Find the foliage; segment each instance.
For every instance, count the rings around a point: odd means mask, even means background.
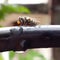
[[[13,56],[14,58],[15,52],[11,51],[10,51],[9,54],[9,60],[12,60]]]
[[[2,27],[4,27],[0,25],[0,29]]]
[[[42,60],[46,60],[44,56],[41,54],[33,50],[29,50],[26,54],[26,55],[23,56],[22,54],[18,54],[19,60],[33,60],[33,58],[37,56],[38,57]],[[10,51],[9,56],[9,60],[12,60],[14,58],[15,52],[14,51]]]
[[[0,11],[0,20],[3,19],[4,19],[5,14],[3,10],[1,8]]]
[[[26,14],[30,13],[30,10],[27,8],[23,6],[18,6],[16,7],[18,14],[19,12],[22,13],[26,13]]]
[[[24,54],[24,58],[21,54],[19,56],[19,60],[33,60],[34,57],[38,57],[42,60],[46,60],[44,56],[41,54],[33,50],[29,50],[27,54],[25,56]]]
[[[4,60],[1,54],[0,55],[0,60]]]
[[[17,13],[24,13],[29,14],[30,12],[30,11],[27,7],[16,5],[17,6],[9,5],[1,5],[0,10],[0,20],[4,18],[6,14]]]
[[[30,13],[29,9],[23,6],[21,6],[15,5],[17,6],[9,5],[2,5],[2,10],[6,12],[4,13]]]

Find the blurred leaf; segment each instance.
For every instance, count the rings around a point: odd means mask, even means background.
[[[30,12],[30,11],[27,7],[21,6],[17,6],[16,9],[18,13],[25,13],[29,14]]]
[[[10,51],[9,54],[9,60],[12,60],[15,54],[15,52],[14,51]]]
[[[44,56],[41,54],[33,50],[29,50],[26,57],[27,58],[28,58],[30,54],[31,57],[30,58],[32,58],[32,59],[33,60],[33,58],[33,57],[37,56],[38,57],[42,59],[40,60],[46,60]],[[30,59],[29,59],[29,60],[30,60]]]
[[[42,60],[46,60],[46,58],[41,54],[33,50],[29,50],[25,56],[24,54],[24,56],[20,54],[19,56],[19,60],[33,60],[33,58],[37,56],[38,57]]]
[[[25,60],[24,56],[21,54],[19,54],[18,58],[19,56],[19,60]]]
[[[2,5],[2,9],[4,12],[5,13],[14,13],[15,12],[15,8],[13,6],[9,5]]]
[[[3,13],[30,13],[30,10],[27,8],[23,6],[18,6],[6,5],[2,5],[2,10],[6,12]]]
[[[0,60],[4,60],[1,54],[0,55]]]
[[[1,9],[0,12],[0,20],[3,19],[4,19],[5,14],[4,13]]]
[[[4,27],[0,25],[0,29],[2,27]]]
[[[15,5],[17,6],[9,5],[1,5],[0,12],[0,20],[3,19],[5,19],[3,18],[7,15],[5,14],[16,13],[24,13],[29,14],[30,12],[30,11],[27,7],[21,6]]]

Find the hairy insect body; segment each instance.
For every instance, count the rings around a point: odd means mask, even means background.
[[[37,20],[30,17],[24,16],[23,17],[19,16],[17,22],[16,20],[15,25],[20,26],[33,26],[37,25]]]

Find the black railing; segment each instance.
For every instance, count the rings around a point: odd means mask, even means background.
[[[59,42],[60,38],[60,25],[42,25],[40,26],[30,26],[32,27],[27,26],[23,26],[17,27],[19,26],[13,27],[8,27],[0,28],[0,52],[5,51],[11,51],[9,50],[18,51],[22,51],[20,50],[25,51],[27,49],[37,48],[41,48],[54,47],[60,47],[60,40]]]

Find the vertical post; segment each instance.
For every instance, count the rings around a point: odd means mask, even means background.
[[[60,60],[60,48],[53,48],[53,56],[54,60]]]
[[[50,8],[51,12],[51,24],[54,25],[60,25],[60,0],[52,0],[51,5],[51,10]]]
[[[51,17],[51,24],[54,25],[60,25],[60,0],[49,0],[48,5],[49,10],[49,14]],[[52,60],[60,60],[60,48],[53,48],[53,53],[52,51],[53,56],[52,54]]]
[[[48,0],[48,14],[50,18],[50,24],[51,24],[52,12],[51,7],[52,9],[52,0]]]

